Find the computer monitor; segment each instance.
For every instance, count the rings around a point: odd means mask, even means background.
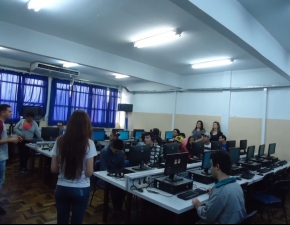
[[[179,149],[179,144],[175,143],[170,143],[163,145],[163,158],[166,160],[167,155],[171,154],[178,153]]]
[[[133,136],[135,140],[139,140],[141,135],[143,135],[141,134],[145,132],[145,130],[143,129],[133,129],[133,135],[131,136]],[[136,137],[136,133],[138,133],[137,139]]]
[[[212,141],[211,144],[211,150],[222,150],[222,142],[218,141]]]
[[[254,158],[255,148],[255,146],[250,146],[247,148],[247,152],[246,161],[247,162],[252,159]]]
[[[195,156],[201,158],[202,153],[203,155],[204,149],[204,142],[193,142],[193,147],[191,152],[190,153],[191,156]]]
[[[203,155],[202,164],[201,168],[204,170],[202,173],[207,175],[211,175],[210,174],[208,170],[211,168],[210,157],[212,151],[204,151]]]
[[[151,147],[148,145],[140,145],[142,146],[134,145],[136,146],[131,146],[129,149],[129,160],[130,164],[134,165],[135,164],[139,164],[139,167],[131,168],[134,170],[139,170],[137,171],[143,170],[147,170],[147,167],[144,166],[145,161],[146,163],[150,160],[151,152]]]
[[[92,137],[93,141],[105,141],[105,131],[99,130],[93,130],[92,133]]]
[[[129,140],[129,131],[121,131],[117,132],[119,133],[118,139],[121,140]]]
[[[270,155],[275,154],[276,143],[271,143],[270,145],[269,143],[268,152],[268,157],[270,157]]]
[[[173,139],[173,132],[171,131],[165,131],[165,139]]]
[[[113,131],[111,132],[115,132],[116,133],[120,131],[123,131],[125,129],[119,129],[115,128],[111,130]]]
[[[137,140],[139,140],[143,133],[145,133],[145,131],[136,131],[134,135],[134,139]]]
[[[262,158],[260,157],[264,156],[265,149],[265,145],[264,144],[259,146],[258,158]]]
[[[236,141],[234,140],[228,140],[230,141],[226,141],[227,149],[228,152],[230,148],[232,148],[236,147]]]
[[[240,140],[240,150],[244,149],[245,151],[247,148],[247,140]]]
[[[64,135],[66,131],[67,130],[62,130],[61,134]]]
[[[166,181],[173,182],[178,182],[183,180],[183,178],[175,176],[175,175],[179,173],[186,172],[187,167],[188,153],[176,153],[174,154],[168,154],[166,159],[164,173],[165,176],[168,176],[168,178],[166,178]]]
[[[56,140],[56,139],[60,134],[59,128],[57,127],[42,127],[41,132],[41,138],[43,138],[43,140],[48,141],[52,141]]]
[[[232,165],[234,165],[238,163],[240,159],[240,148],[238,147],[233,147],[229,148],[229,154],[231,159]]]

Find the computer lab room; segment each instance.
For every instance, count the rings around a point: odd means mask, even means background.
[[[281,0],[120,0],[0,0],[0,126],[2,130],[0,144],[0,223],[10,224],[105,223],[190,224],[194,223],[283,224],[290,222],[290,141],[289,137],[290,117],[290,1]],[[89,139],[90,149],[83,160],[81,177],[73,181],[65,175],[64,162],[60,157],[57,140],[69,140],[68,121],[77,111],[89,116],[92,133]],[[76,192],[60,203],[59,189],[64,187]],[[69,165],[72,170],[78,170],[75,165]],[[88,194],[81,194],[84,187]],[[63,186],[63,178],[68,186]],[[87,181],[85,187],[81,180]]]

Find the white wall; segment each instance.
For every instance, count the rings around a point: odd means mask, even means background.
[[[289,99],[290,95],[290,88],[281,88],[277,89],[270,89],[268,92],[268,97],[267,116],[270,120],[271,119],[290,120],[290,103]]]

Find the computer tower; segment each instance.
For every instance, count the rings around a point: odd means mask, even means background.
[[[214,178],[213,179],[212,175],[208,175],[201,173],[204,171],[199,169],[198,169],[194,169],[192,170],[188,170],[188,176],[189,178],[194,180],[195,181],[200,183],[207,184],[215,183],[218,180]]]
[[[154,180],[154,188],[158,189],[165,192],[175,195],[176,194],[190,190],[192,190],[193,184],[193,182],[194,181],[183,178],[182,181],[173,182],[167,181],[165,175],[164,177],[156,178]]]

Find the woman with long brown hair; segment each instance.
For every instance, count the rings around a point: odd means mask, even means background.
[[[90,119],[87,113],[81,110],[75,110],[71,116],[68,122],[65,134],[59,137],[56,142],[52,151],[51,172],[55,173],[59,173],[55,195],[57,214],[57,224],[82,224],[89,199],[90,191],[90,178],[93,173],[93,168],[94,158],[97,154],[94,142],[91,140],[92,132],[92,128]],[[72,213],[70,221],[70,212]]]

